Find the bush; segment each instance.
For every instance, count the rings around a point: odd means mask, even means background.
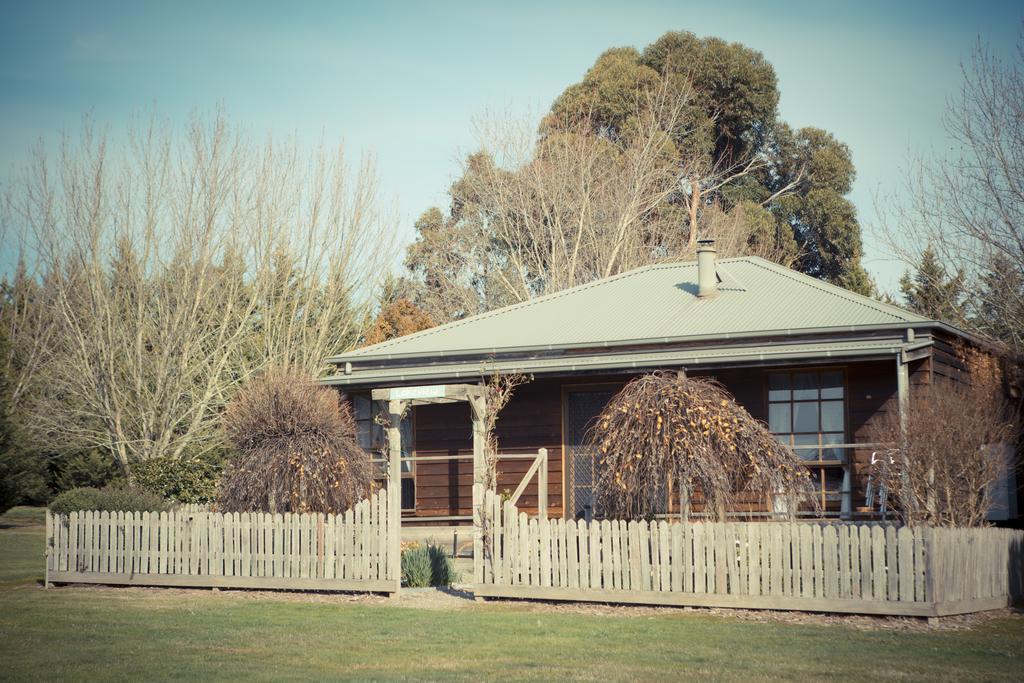
[[[142,489],[180,503],[201,504],[213,502],[216,498],[217,490],[217,483],[221,473],[221,466],[214,457],[180,459],[163,457],[153,459],[136,464],[133,468],[134,481]]]
[[[121,485],[109,485],[101,489],[90,487],[81,487],[69,490],[59,495],[50,503],[49,508],[52,513],[65,515],[75,511],[91,510],[112,511],[163,511],[171,509],[171,503],[162,497],[139,488]]]
[[[799,500],[813,501],[807,468],[788,446],[783,446],[764,424],[756,420],[719,384],[711,380],[681,376],[673,372],[655,372],[633,380],[611,399],[590,430],[589,441],[600,455],[599,504],[601,513],[611,518],[641,519],[666,511],[669,477],[675,486],[675,495],[687,501],[696,501],[698,493],[705,509],[724,521],[729,506],[739,498],[785,499],[790,515],[795,513]]]
[[[342,513],[369,494],[372,483],[370,456],[357,443],[354,423],[347,404],[341,402],[337,390],[317,385],[311,377],[290,370],[271,370],[242,389],[225,411],[224,423],[227,439],[235,452],[222,477],[218,492],[218,506],[225,511],[313,512]]]
[[[425,587],[431,585],[433,570],[432,560],[427,546],[418,545],[403,551],[401,557],[402,580],[409,587]]]
[[[1007,471],[1000,447],[1016,445],[1018,431],[1013,408],[1003,394],[1003,375],[997,359],[959,346],[956,353],[967,368],[963,381],[936,379],[934,384],[921,386],[902,417],[898,410],[891,410],[873,423],[869,437],[871,441],[891,444],[872,465],[872,477],[887,493],[890,505],[899,521],[911,526],[922,524],[953,527],[985,526],[992,503],[993,486]]]
[[[408,587],[448,586],[459,580],[459,575],[455,570],[451,560],[442,549],[431,543],[424,545],[416,545],[402,550],[401,559],[402,579]]]
[[[427,547],[431,562],[431,585],[436,586],[449,586],[459,581],[460,577],[455,570],[451,559],[440,547],[430,544]]]

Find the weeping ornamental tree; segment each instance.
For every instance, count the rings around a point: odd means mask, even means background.
[[[590,441],[598,450],[600,462],[599,503],[606,516],[630,519],[644,518],[666,511],[669,479],[684,510],[699,499],[705,511],[724,521],[727,509],[736,501],[754,499],[774,502],[773,509],[785,509],[792,518],[800,502],[813,500],[808,472],[792,450],[777,441],[764,424],[752,417],[721,385],[711,380],[684,377],[674,372],[656,372],[633,380],[609,402],[590,431]]]
[[[224,424],[227,440],[236,452],[221,481],[218,497],[219,507],[225,511],[313,512],[336,513],[343,512],[369,494],[372,484],[372,470],[369,456],[357,443],[355,425],[346,403],[341,402],[337,392],[315,383],[312,377],[296,371],[275,369],[267,372],[241,390],[225,411]]]

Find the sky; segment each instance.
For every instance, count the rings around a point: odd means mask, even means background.
[[[460,157],[473,149],[473,120],[488,111],[543,112],[566,86],[578,81],[604,49],[617,46],[643,47],[671,29],[737,41],[762,52],[774,66],[780,83],[780,118],[795,126],[813,125],[828,130],[851,147],[858,175],[851,196],[863,225],[866,266],[884,290],[893,290],[902,267],[881,249],[875,236],[877,196],[899,190],[901,171],[911,153],[955,153],[941,123],[945,104],[961,84],[960,66],[980,38],[1008,57],[1015,48],[1024,2],[837,2],[830,0],[811,2],[622,2],[304,2],[277,3],[7,2],[0,25],[0,180],[6,182],[26,161],[31,144],[78,128],[85,113],[112,129],[123,128],[131,116],[155,107],[160,115],[184,123],[189,115],[223,108],[233,120],[257,135],[294,136],[303,141],[344,142],[349,151],[375,154],[385,196],[398,210],[400,239],[412,240],[415,217],[431,205],[447,206],[447,188],[457,176]]]

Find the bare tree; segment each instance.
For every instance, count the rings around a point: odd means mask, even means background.
[[[587,440],[600,453],[599,503],[605,515],[630,519],[642,518],[667,511],[670,480],[679,498],[681,514],[687,516],[691,502],[700,502],[704,513],[724,522],[731,505],[745,499],[765,504],[768,509],[784,506],[791,519],[801,503],[815,504],[807,468],[789,447],[780,443],[764,424],[755,419],[717,382],[699,378],[688,378],[674,372],[658,371],[633,380],[615,395],[594,422]]]
[[[388,251],[387,219],[380,213],[373,162],[363,161],[354,172],[342,151],[303,153],[296,143],[253,145],[221,115],[207,122],[195,118],[182,134],[154,118],[129,127],[122,146],[114,146],[87,121],[79,138],[64,137],[55,158],[38,149],[32,165],[8,193],[8,221],[26,240],[25,260],[37,268],[46,322],[30,335],[18,335],[19,347],[46,347],[43,366],[24,401],[27,424],[38,438],[65,445],[103,447],[128,474],[133,461],[200,453],[221,444],[216,418],[242,381],[269,363],[320,373],[325,356],[354,344],[364,323],[379,268]]]
[[[930,248],[950,273],[963,273],[963,291],[967,297],[967,322],[982,332],[1003,340],[1018,352],[1024,349],[1024,70],[1024,34],[1009,62],[999,58],[980,40],[964,70],[960,93],[948,104],[945,121],[947,132],[959,148],[950,156],[912,159],[901,201],[887,202],[878,235],[910,268],[916,268]]]
[[[944,381],[925,388],[922,396],[916,397],[903,417],[895,410],[873,428],[872,441],[896,444],[882,453],[873,466],[872,475],[894,503],[897,516],[908,525],[925,524],[956,527],[983,526],[992,502],[992,485],[1004,474],[1007,463],[1001,449],[1016,443],[1016,434],[1009,407],[1003,398],[1002,373],[997,360],[991,356],[961,349],[960,353],[969,369],[967,381]]]

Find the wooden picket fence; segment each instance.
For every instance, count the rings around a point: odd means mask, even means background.
[[[532,519],[490,491],[482,491],[483,552],[475,559],[475,595],[496,597],[902,615],[931,617],[999,608],[1023,596],[1024,531],[993,529],[953,530],[872,525],[762,522],[733,523],[602,520],[594,522]]]
[[[50,583],[91,583],[172,586],[384,592],[397,592],[401,576],[397,553],[389,553],[389,542],[400,530],[390,527],[387,492],[382,489],[342,515],[305,514],[223,513],[179,509],[166,512],[134,512],[79,511],[66,515],[46,515],[47,540],[46,581]]]

